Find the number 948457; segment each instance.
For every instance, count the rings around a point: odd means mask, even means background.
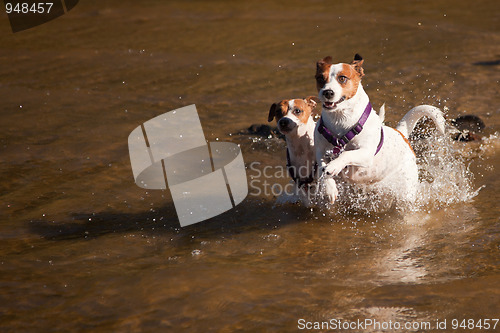
[[[7,14],[15,13],[20,14],[39,14],[50,13],[51,9],[52,9],[53,3],[47,2],[37,2],[33,3],[19,2],[6,2],[5,8]]]

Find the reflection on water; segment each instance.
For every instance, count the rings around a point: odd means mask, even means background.
[[[430,219],[425,216],[408,216],[403,220],[407,234],[401,245],[385,253],[380,260],[378,269],[381,276],[392,282],[415,283],[419,283],[427,274],[426,266],[418,263],[422,259],[413,257],[412,253],[420,248],[425,248],[425,222]]]
[[[397,1],[332,3],[291,1],[262,3],[218,1],[125,2],[113,0],[104,3],[83,2],[63,17],[33,29],[13,34],[6,20],[0,20],[0,114],[1,183],[0,188],[0,330],[5,331],[89,330],[96,331],[294,331],[299,317],[311,321],[373,319],[381,321],[432,321],[457,318],[492,318],[498,316],[499,242],[498,186],[499,112],[498,77],[499,33],[496,1],[481,1],[472,7],[465,1],[402,4]],[[374,106],[385,102],[387,125],[394,125],[413,106],[425,103],[446,109],[447,120],[462,114],[476,114],[486,122],[485,139],[479,142],[448,142],[432,136],[415,142],[423,184],[418,208],[409,211],[389,210],[384,212],[356,209],[351,200],[337,210],[307,209],[298,205],[276,206],[273,195],[250,195],[235,209],[204,222],[181,229],[169,191],[141,189],[134,184],[127,146],[128,133],[148,119],[187,105],[196,104],[206,140],[239,143],[246,165],[284,167],[286,146],[280,139],[238,134],[253,124],[266,123],[269,106],[277,100],[315,95],[315,61],[329,54],[339,61],[349,61],[356,52],[365,58],[364,86]],[[273,176],[269,181],[285,185],[289,179]]]

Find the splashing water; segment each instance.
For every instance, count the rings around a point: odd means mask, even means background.
[[[468,163],[462,154],[460,154],[458,144],[446,136],[433,136],[412,143],[417,154],[417,163],[419,168],[420,184],[417,200],[414,205],[413,209],[436,208],[446,206],[457,203],[469,201],[476,196],[481,188],[475,189],[473,185],[474,175],[470,170]]]
[[[417,163],[419,168],[420,180],[420,186],[417,199],[414,209],[432,208],[436,208],[470,200],[477,195],[480,189],[474,189],[473,183],[474,179],[474,175],[470,170],[466,160],[458,151],[457,143],[447,137],[440,136],[436,137],[432,137],[413,143],[417,154]]]
[[[411,203],[403,201],[397,199],[397,193],[388,193],[378,188],[376,184],[363,186],[358,185],[354,186],[346,182],[336,180],[339,193],[337,200],[334,204],[326,204],[321,198],[315,202],[318,206],[322,206],[341,215],[350,214],[364,214],[381,213],[395,210],[404,212],[435,209],[470,200],[477,195],[481,188],[475,189],[473,185],[474,175],[470,170],[466,158],[461,154],[459,144],[448,137],[440,135],[433,131],[424,138],[414,139],[411,143],[417,156],[417,163],[419,170],[419,187],[416,201]]]

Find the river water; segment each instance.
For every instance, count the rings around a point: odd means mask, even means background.
[[[376,321],[380,324],[351,330],[370,332],[391,331],[389,324],[413,324],[402,331],[452,331],[452,325],[478,325],[499,317],[500,299],[499,139],[500,123],[500,27],[497,1],[374,1],[139,1],[83,1],[61,18],[28,30],[12,34],[6,14],[0,15],[0,155],[0,328],[2,332],[39,331],[292,332],[322,322],[333,324],[316,331],[326,331],[340,322]],[[252,124],[265,124],[270,105],[283,99],[315,95],[315,61],[330,54],[336,62],[349,62],[357,52],[365,58],[363,85],[376,109],[386,102],[386,122],[393,127],[411,107],[425,103],[442,108],[448,120],[467,114],[478,115],[486,124],[483,141],[456,142],[432,136],[424,141],[419,163],[423,183],[418,208],[380,212],[359,207],[363,203],[347,200],[333,209],[309,209],[299,205],[276,206],[271,184],[286,185],[284,141],[243,132]],[[133,129],[159,114],[195,103],[207,140],[240,143],[250,184],[248,197],[236,208],[210,220],[180,228],[169,190],[143,190],[134,184],[126,140]],[[273,173],[263,176],[264,167]]]

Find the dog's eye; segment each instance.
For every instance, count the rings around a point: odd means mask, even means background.
[[[348,81],[348,77],[344,76],[345,75],[340,75],[338,78],[339,83],[341,83],[342,84],[347,82]]]
[[[293,112],[293,114],[298,115],[302,113],[303,111],[299,109],[295,109],[291,112]]]

